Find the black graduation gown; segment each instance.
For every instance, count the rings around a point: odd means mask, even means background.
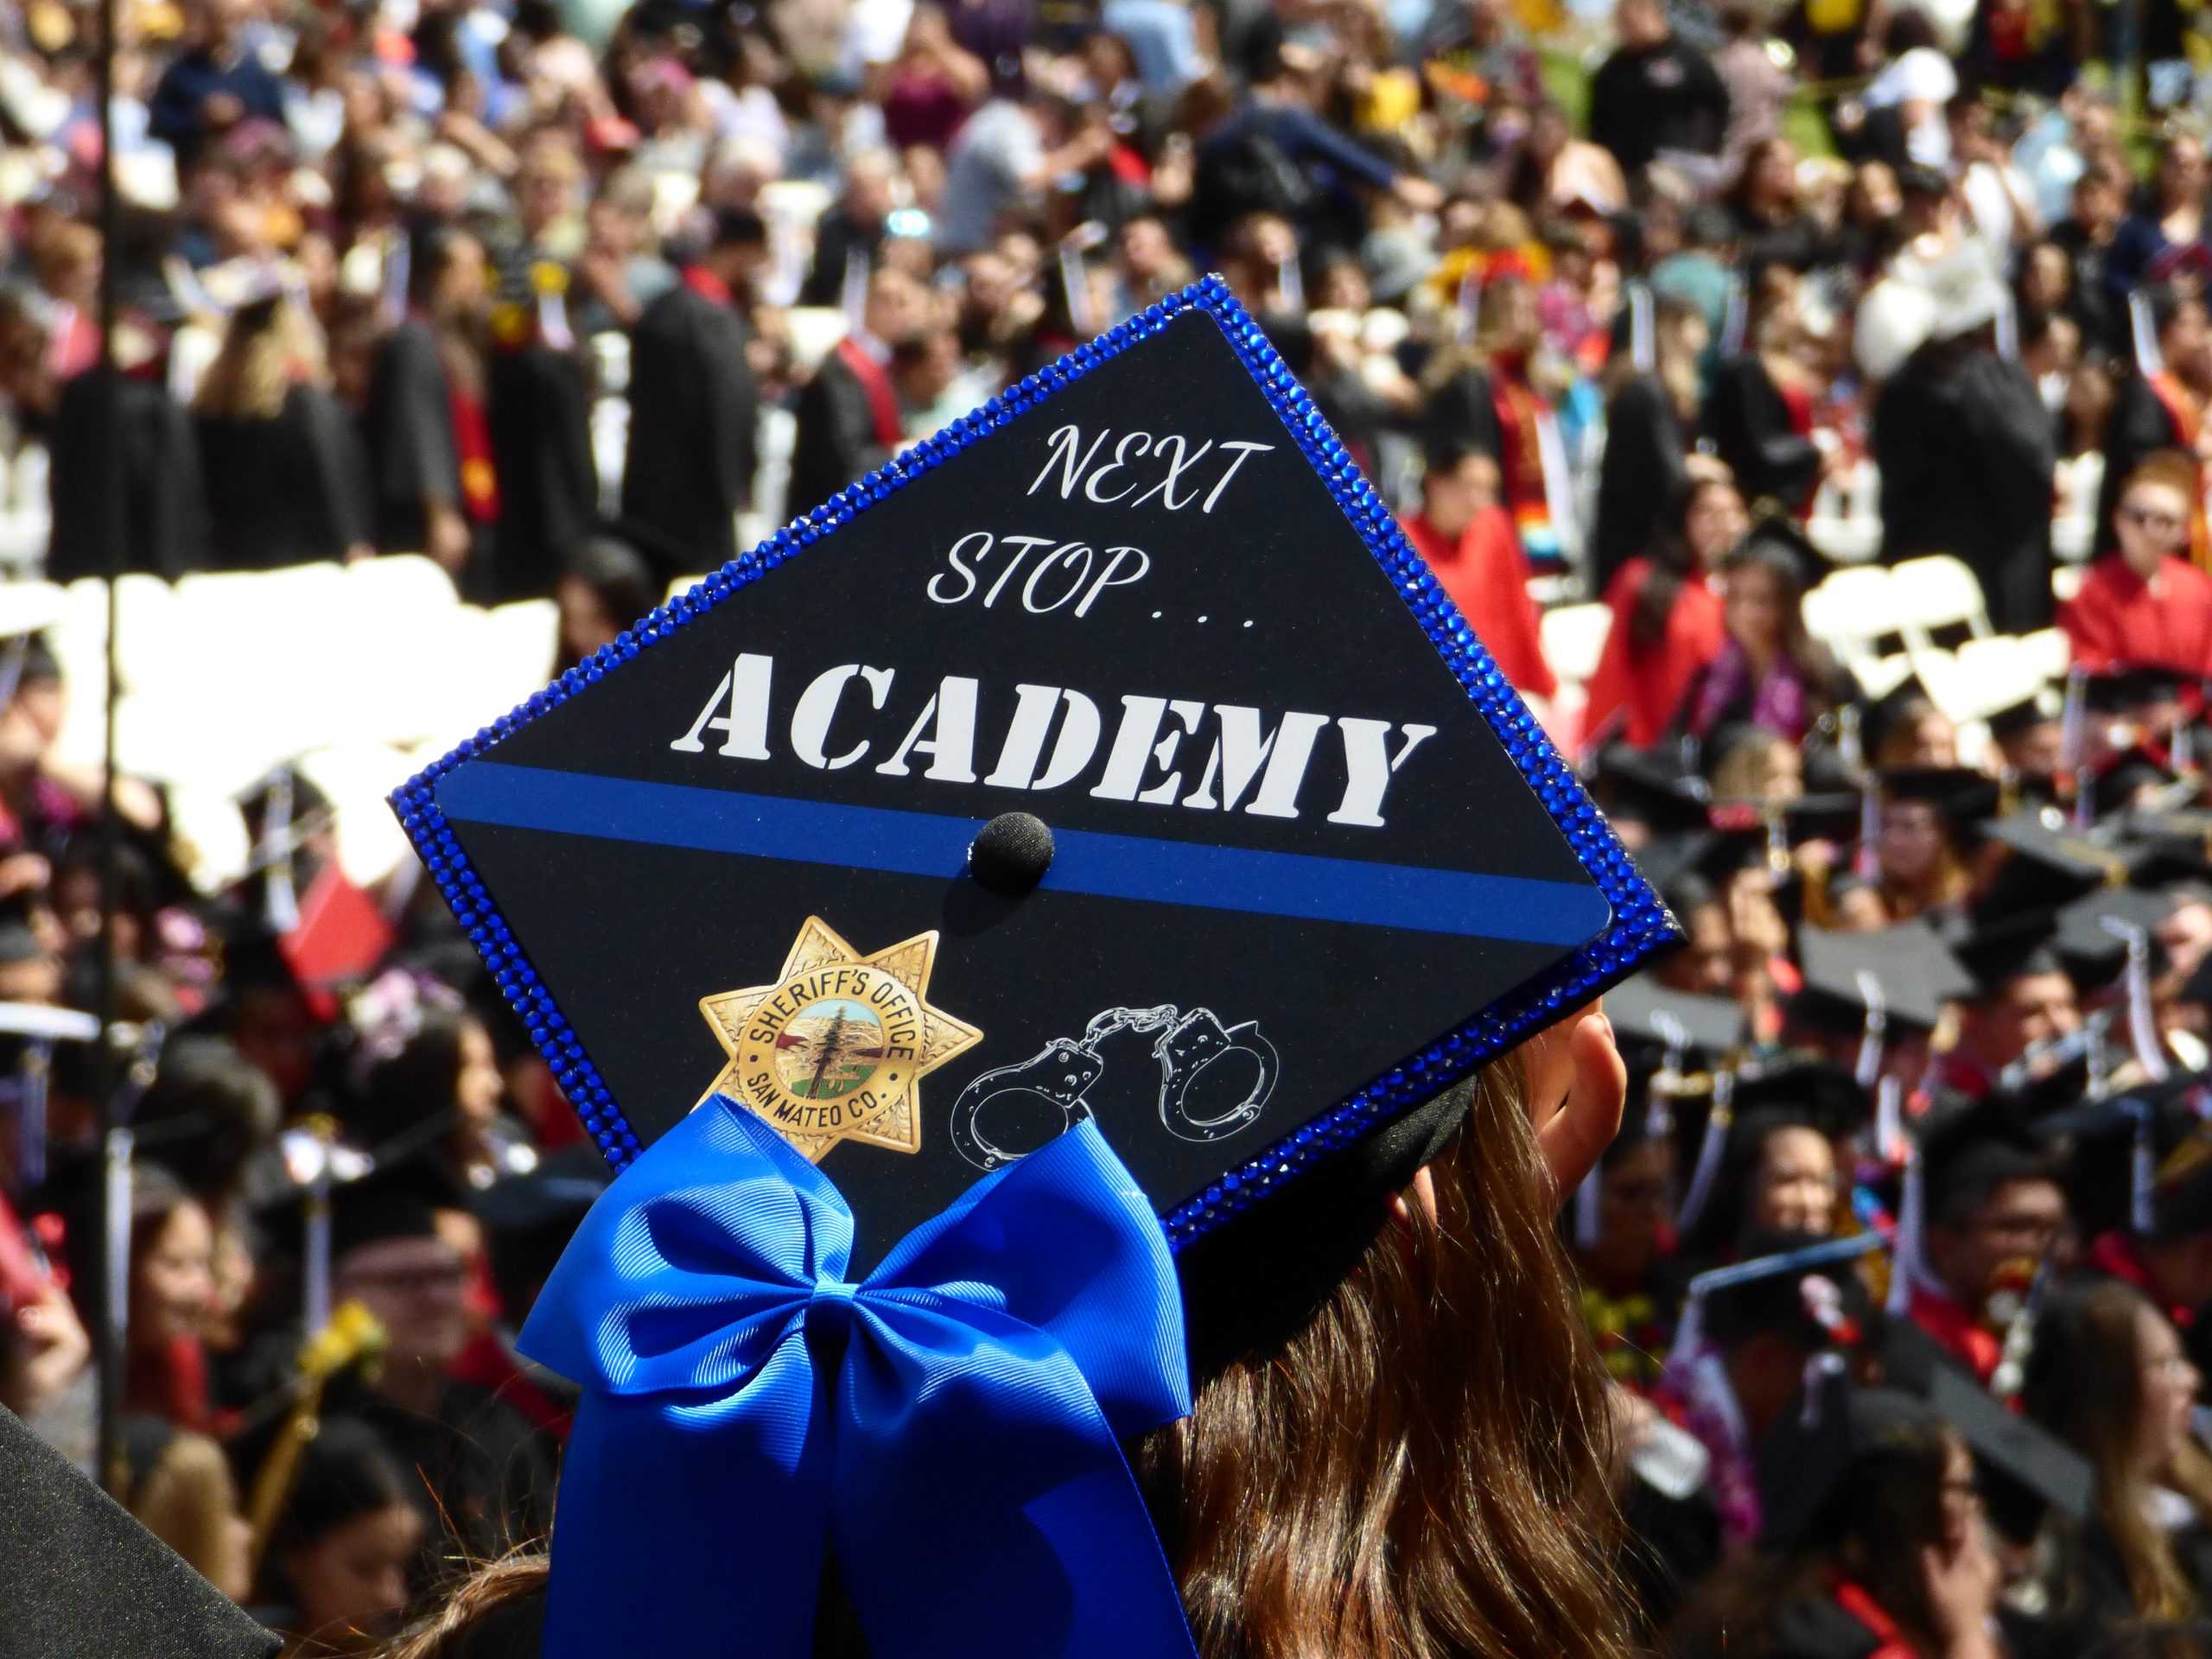
[[[866,387],[835,353],[825,358],[799,397],[787,505],[791,517],[810,510],[889,458],[887,450],[878,442],[874,416]]]
[[[116,478],[104,461],[107,441],[103,427],[99,368],[74,377],[63,387],[53,425],[49,487],[53,521],[47,575],[58,582],[107,575],[113,539],[120,535],[124,570],[173,579],[205,562],[207,529],[199,455],[190,415],[158,385],[124,375],[118,387],[120,461]]]
[[[1721,460],[1730,467],[1747,505],[1769,499],[1793,514],[1804,507],[1819,480],[1821,454],[1811,440],[1795,430],[1787,403],[1756,353],[1744,353],[1720,362],[1707,390],[1702,423]]]
[[[515,349],[493,352],[487,365],[486,421],[499,498],[499,514],[490,585],[495,602],[550,595],[565,551],[598,523],[598,485],[591,444],[588,383],[583,364],[575,353],[558,351],[533,338]]]
[[[201,414],[194,417],[210,516],[210,563],[214,569],[234,570],[272,569],[342,557],[348,547],[372,542],[373,528],[367,493],[367,464],[357,428],[330,393],[318,387],[297,385],[288,391],[282,410],[275,419],[244,419]]]
[[[371,468],[371,489],[378,547],[384,551],[423,552],[428,543],[428,523],[423,503],[430,499],[461,505],[461,457],[454,427],[449,388],[435,334],[428,324],[411,319],[395,329],[376,353],[364,416],[363,434]]]
[[[0,1656],[12,1659],[268,1659],[282,1644],[28,1429],[11,1411],[0,1409]]]
[[[1999,632],[2028,632],[2052,624],[2050,526],[2056,445],[2050,421],[2032,382],[2020,368],[1986,350],[1940,345],[1923,349],[1883,386],[1873,411],[1873,452],[1883,479],[1885,563],[1941,552],[1956,556],[1972,568],[1982,588],[1991,622]]]
[[[1686,441],[1669,391],[1655,375],[1639,374],[1620,388],[1608,410],[1605,443],[1599,468],[1594,528],[1590,543],[1589,591],[1601,594],[1623,563],[1648,550],[1673,524],[1687,485]]]
[[[2143,375],[2133,373],[2120,382],[2106,428],[2104,446],[2105,465],[2096,510],[2096,555],[2116,550],[2117,540],[2113,523],[2121,490],[2131,473],[2152,454],[2167,448],[2188,453],[2190,446],[2180,433],[2171,412]]]
[[[651,528],[658,543],[682,552],[681,569],[656,559],[657,573],[670,578],[713,570],[737,556],[734,514],[751,504],[758,460],[757,435],[760,390],[745,354],[750,331],[740,314],[680,284],[656,299],[640,317],[632,334],[627,448],[621,499],[623,516]],[[793,510],[816,505],[793,498]]]

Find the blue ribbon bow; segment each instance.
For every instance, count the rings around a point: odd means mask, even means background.
[[[1179,1291],[1166,1243],[1146,1197],[1089,1120],[973,1188],[902,1241],[858,1284],[846,1282],[853,1217],[836,1188],[752,1112],[716,1096],[645,1152],[600,1198],[556,1268],[521,1334],[522,1351],[583,1388],[561,1479],[544,1652],[546,1659],[668,1654],[804,1659],[829,1552],[874,1659],[940,1659],[981,1655],[1102,1659],[1196,1654],[1173,1579],[1118,1443],[1191,1410]]]

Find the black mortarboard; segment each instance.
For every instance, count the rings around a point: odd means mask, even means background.
[[[855,1213],[855,1273],[995,1167],[1090,1115],[1183,1246],[1238,1213],[1284,1202],[1299,1179],[1630,970],[1675,933],[1609,830],[1255,326],[1211,277],[1045,369],[880,468],[655,613],[399,791],[398,815],[609,1160],[620,1166],[715,1089],[761,1113],[832,1179]]]
[[[1892,1459],[1919,1454],[1921,1443],[1938,1421],[1925,1403],[1896,1390],[1856,1389],[1841,1369],[1809,1372],[1799,1398],[1787,1408],[1754,1452],[1761,1518],[1761,1544],[1769,1550],[1785,1551],[1808,1541],[1828,1525],[1832,1509],[1854,1479],[1882,1479]]]
[[[2144,1082],[2106,1098],[2037,1119],[2036,1134],[2053,1144],[2063,1164],[2070,1209],[2085,1236],[2120,1229],[2159,1237],[2177,1237],[2212,1229],[2212,1130],[2198,1107],[2211,1080],[2205,1072],[2177,1071],[2158,1082]]]
[[[2107,757],[2095,770],[2090,780],[2091,798],[2094,812],[2099,817],[2133,805],[2138,793],[2147,789],[2158,790],[2176,783],[2179,778],[2164,753],[2140,744]]]
[[[1926,1402],[1932,1411],[1961,1435],[1974,1456],[1983,1491],[1999,1529],[2016,1539],[2032,1535],[2041,1513],[2047,1508],[2077,1523],[2088,1516],[2095,1481],[2092,1466],[2078,1452],[2027,1417],[2007,1409],[1974,1380],[1953,1367],[1938,1365],[1930,1370]]]
[[[2201,677],[2158,665],[2136,665],[2084,676],[2083,704],[2092,713],[2116,715],[2178,700],[2186,690],[2201,683]]]
[[[0,1491],[8,1494],[0,1518],[0,1652],[33,1659],[267,1659],[283,1645],[108,1496],[31,1433],[13,1413],[0,1406]]]
[[[1746,532],[1724,563],[1728,567],[1752,562],[1771,563],[1788,572],[1801,590],[1815,586],[1834,564],[1790,514],[1770,507],[1755,513]]]
[[[2044,910],[1980,921],[1949,947],[1978,995],[1993,995],[2011,980],[2033,974],[2063,971],[2063,965],[2051,945],[2058,921],[2056,911]]]
[[[580,1145],[550,1157],[532,1172],[501,1179],[473,1197],[469,1205],[483,1227],[486,1252],[505,1313],[511,1322],[519,1324],[537,1287],[542,1285],[584,1217],[610,1179],[603,1163]]]
[[[1806,925],[1798,932],[1802,989],[1789,1002],[1789,1019],[1848,1033],[1859,1033],[1877,1006],[1888,1021],[1931,1033],[1941,1021],[1945,1002],[1970,995],[1974,982],[1928,924],[1916,920],[1866,932],[1834,931]]]
[[[1608,993],[1605,1011],[1624,1051],[1676,1052],[1691,1059],[1717,1060],[1747,1045],[1750,1036],[1749,1018],[1743,1006],[1732,999],[1673,990],[1646,974],[1626,980]]]
[[[1878,774],[1882,791],[1888,799],[1929,804],[1961,828],[1993,815],[1999,805],[2001,791],[1998,780],[1969,767],[1916,766],[1889,767]]]
[[[2126,968],[2131,931],[2145,935],[2155,954],[2155,931],[2175,909],[2171,894],[2128,887],[2100,887],[2059,909],[2052,945],[2062,962],[2086,989],[2108,983]]]
[[[2053,1166],[2047,1147],[2018,1102],[2000,1096],[1979,1101],[1947,1103],[1931,1110],[1923,1122],[1920,1153],[1928,1221],[1936,1225],[1955,1199],[1985,1194],[2010,1181],[2052,1175]]]
[[[2037,687],[2031,695],[1992,712],[1986,718],[1992,736],[2000,742],[2008,742],[2024,736],[2037,727],[2056,721],[2063,716],[2063,698],[2056,689],[2045,683]]]
[[[438,1237],[437,1210],[466,1208],[467,1200],[457,1186],[423,1156],[375,1169],[359,1179],[333,1188],[330,1198],[332,1220],[330,1259],[335,1266],[353,1249],[391,1239]]]
[[[1998,916],[2019,908],[2059,904],[2101,885],[2125,885],[2148,856],[2146,850],[2101,831],[2081,832],[2046,816],[2044,809],[2027,809],[1980,826],[1985,838],[2002,843],[2010,854],[1980,906],[1986,913]]]
[[[1785,1121],[1802,1122],[1835,1140],[1854,1134],[1868,1122],[1874,1109],[1872,1096],[1848,1067],[1815,1056],[1792,1054],[1764,1060],[1738,1075],[1732,1103],[1739,1123],[1748,1122],[1753,1114],[1765,1115],[1770,1127]]]
[[[1700,1325],[1723,1351],[1763,1332],[1795,1333],[1802,1347],[1815,1348],[1834,1344],[1853,1348],[1862,1338],[1875,1318],[1872,1300],[1857,1270],[1857,1254],[1840,1257],[1825,1248],[1836,1243],[1826,1236],[1796,1232],[1753,1232],[1741,1241],[1741,1260],[1711,1278],[1710,1290],[1691,1281],[1701,1304]],[[1827,1289],[1807,1286],[1809,1280],[1824,1281]],[[1830,1259],[1796,1261],[1808,1253]]]
[[[1648,825],[1655,834],[1700,830],[1707,826],[1711,795],[1707,781],[1675,745],[1641,749],[1618,741],[1599,751],[1587,781],[1594,798],[1616,818],[1631,818]]]

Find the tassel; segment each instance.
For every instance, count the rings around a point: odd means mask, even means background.
[[[1854,854],[1853,872],[1858,880],[1871,885],[1878,882],[1880,873],[1878,843],[1880,820],[1879,803],[1874,791],[1871,788],[1861,791],[1859,837]]]
[[[556,290],[541,288],[537,296],[537,310],[539,336],[542,343],[551,350],[564,353],[573,349],[575,340],[569,323],[563,295]]]
[[[1738,355],[1744,350],[1748,327],[1748,288],[1740,272],[1731,276],[1719,352],[1723,358]]]
[[[1302,272],[1298,258],[1294,254],[1277,261],[1277,287],[1280,302],[1286,309],[1294,314],[1303,314],[1306,308],[1306,298],[1303,287]]]
[[[2127,954],[2126,974],[2126,996],[2130,1039],[2137,1060],[2152,1083],[2164,1082],[2171,1073],[2156,1027],[2152,996],[2148,931],[2107,916],[2101,920],[2106,931],[2126,940]]]
[[[1715,1187],[1732,1122],[1732,1096],[1736,1079],[1733,1071],[1724,1068],[1714,1072],[1712,1103],[1688,1187],[1678,1212],[1678,1230],[1686,1234],[1694,1228],[1708,1205]]]
[[[2003,361],[2016,362],[2019,354],[2018,314],[2008,289],[2001,296],[1994,321],[1996,353]]]
[[[410,311],[409,293],[410,285],[411,244],[404,233],[394,233],[389,239],[383,265],[384,288],[379,298],[380,318],[386,327],[396,327],[405,321]]]
[[[1638,374],[1649,375],[1656,372],[1656,309],[1651,291],[1647,284],[1640,283],[1630,285],[1626,295],[1629,316],[1629,345],[1631,365]]]
[[[319,1174],[307,1200],[302,1272],[304,1285],[303,1306],[304,1327],[310,1334],[322,1331],[329,1323],[331,1310],[331,1269],[332,1212],[327,1160],[324,1171]]]
[[[2165,367],[2154,317],[2147,296],[2139,289],[2129,293],[2128,304],[2131,334],[2138,372],[2146,378],[2163,373]]]
[[[1576,1249],[1586,1254],[1595,1249],[1599,1243],[1603,1165],[1592,1166],[1577,1190],[1575,1199],[1574,1238]]]
[[[857,338],[865,336],[865,315],[867,294],[871,272],[868,255],[865,250],[856,247],[848,251],[841,289],[841,308],[844,315],[849,333]]]
[[[2135,1102],[2128,1104],[2134,1121],[2131,1161],[2131,1230],[2139,1236],[2148,1236],[2154,1231],[2155,1160],[2151,1108],[2147,1103]]]
[[[2086,743],[2086,670],[2075,665],[2069,672],[2063,709],[2058,772],[2069,776],[2077,774],[2083,765]]]
[[[1883,1162],[1896,1163],[1904,1155],[1904,1137],[1902,1117],[1902,1084],[1894,1076],[1879,1078],[1876,1090],[1876,1154]]]
[[[33,1039],[26,1043],[21,1064],[17,1128],[18,1131],[17,1178],[22,1191],[32,1192],[42,1185],[46,1177],[48,1090],[53,1044],[50,1039]]]
[[[271,778],[265,805],[262,850],[266,861],[265,921],[270,931],[282,936],[299,927],[300,920],[289,841],[294,804],[291,773],[288,768],[280,768]]]
[[[2185,714],[2176,726],[2172,733],[2170,744],[2170,760],[2171,766],[2177,773],[2190,773],[2196,770],[2194,760],[2194,725]]]
[[[1920,1259],[1925,1205],[1924,1179],[1921,1153],[1917,1146],[1908,1144],[1904,1168],[1903,1188],[1896,1242],[1892,1256],[1892,1273],[1885,1309],[1891,1317],[1903,1318],[1908,1314]]]
[[[1872,971],[1862,969],[1856,971],[1855,980],[1867,1011],[1854,1071],[1855,1080],[1862,1089],[1873,1089],[1878,1078],[1884,1054],[1886,1024],[1886,1004],[1880,982]]]
[[[1086,336],[1096,331],[1090,319],[1090,287],[1081,254],[1064,240],[1058,248],[1057,264],[1065,301],[1073,330],[1077,336]]]
[[[1471,264],[1460,284],[1458,298],[1458,343],[1465,344],[1475,340],[1480,322],[1482,302],[1482,282],[1478,270]]]

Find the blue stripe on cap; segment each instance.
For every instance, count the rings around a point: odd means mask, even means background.
[[[1611,906],[1595,885],[1319,857],[1055,828],[1055,854],[1040,887],[1043,890],[1537,944],[1579,946],[1608,925]],[[960,874],[983,820],[633,780],[480,760],[451,771],[436,785],[436,804],[448,819],[652,845],[950,879]]]

